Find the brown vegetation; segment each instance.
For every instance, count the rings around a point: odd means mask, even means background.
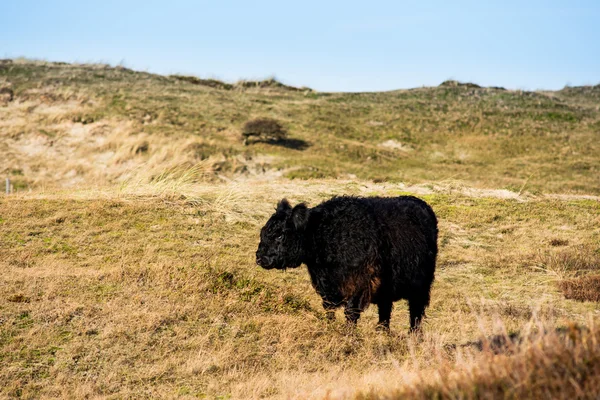
[[[587,301],[600,302],[600,275],[587,275],[582,277],[564,280],[559,283],[559,285],[564,294],[566,299],[572,299],[580,301]]]
[[[521,92],[456,84],[383,93],[314,93],[259,86],[228,90],[193,81],[104,66],[0,60],[0,81],[13,89],[15,99],[0,108],[0,173],[9,176],[17,192],[0,199],[0,397],[43,398],[360,398],[587,398],[598,393],[599,362],[598,296],[600,207],[597,87],[567,88],[558,92]],[[438,269],[422,337],[409,335],[405,306],[395,307],[390,334],[373,332],[378,317],[374,306],[365,311],[358,329],[349,329],[341,320],[328,321],[304,268],[271,274],[254,265],[259,230],[282,197],[312,205],[339,194],[392,196],[413,193],[429,202],[440,220]],[[247,148],[240,143],[240,126],[256,115],[270,116],[312,147],[276,146],[259,142]]]

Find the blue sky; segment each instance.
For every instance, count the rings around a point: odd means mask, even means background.
[[[275,76],[283,82],[299,86],[307,86],[323,91],[373,91],[436,85],[447,78],[517,89],[559,89],[566,85],[600,84],[600,0],[544,1],[375,1],[260,1],[120,0],[84,1],[0,0],[0,57],[11,58],[22,56],[55,61],[121,63],[130,68],[165,74],[182,73],[231,81]]]

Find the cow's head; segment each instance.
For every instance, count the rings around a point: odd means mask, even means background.
[[[257,264],[266,269],[270,269],[274,268],[278,269],[295,268],[301,265],[304,257],[304,235],[310,210],[303,203],[299,204],[292,208],[287,200],[283,199],[278,204],[275,212],[262,229],[260,235],[260,243],[256,255],[256,260]]]

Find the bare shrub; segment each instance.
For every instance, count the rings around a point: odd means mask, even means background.
[[[277,120],[269,118],[258,118],[246,122],[242,131],[242,136],[244,140],[244,144],[248,144],[249,137],[255,137],[258,141],[271,142],[275,142],[283,140],[287,137],[287,132]]]
[[[2,87],[4,88],[0,88],[0,103],[6,103],[11,102],[14,98],[14,93],[12,89],[7,87]]]
[[[600,302],[600,275],[589,275],[578,278],[564,280],[559,283],[559,287],[563,291],[565,298],[581,301],[589,301]]]

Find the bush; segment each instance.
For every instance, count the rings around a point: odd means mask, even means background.
[[[14,98],[14,94],[13,90],[7,87],[3,87],[1,88],[0,89],[0,102],[5,103],[11,102]]]
[[[244,140],[244,144],[248,144],[248,139],[253,136],[257,138],[259,141],[274,142],[280,141],[286,138],[287,132],[280,123],[276,120],[268,118],[258,118],[246,122],[243,128],[242,135]]]
[[[559,283],[559,287],[563,292],[565,298],[580,301],[589,301],[600,302],[600,275],[590,275],[577,278],[564,280]]]

